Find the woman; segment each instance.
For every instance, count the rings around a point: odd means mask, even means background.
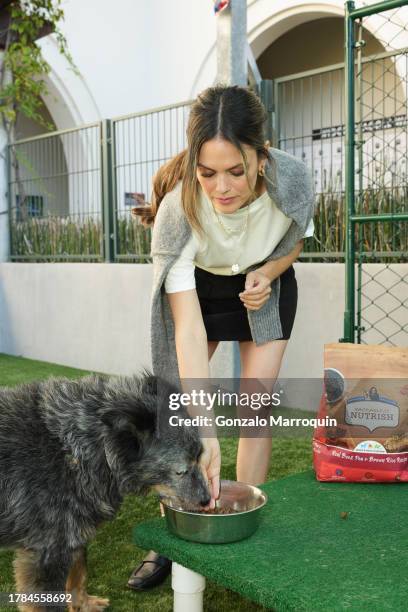
[[[295,317],[297,302],[297,284],[292,264],[301,252],[304,237],[313,235],[314,194],[311,174],[303,162],[285,152],[270,147],[264,140],[265,109],[255,93],[244,87],[216,85],[201,92],[191,109],[187,130],[188,147],[159,169],[154,179],[152,207],[132,210],[146,226],[154,222],[152,249],[154,275],[151,310],[152,357],[154,373],[177,383],[182,379],[209,379],[209,361],[221,340],[240,342],[241,379],[263,379],[271,383],[277,378]],[[265,482],[271,449],[271,436],[261,438],[240,437],[237,456],[236,480],[256,485]],[[138,591],[160,583],[170,572],[172,562],[152,551],[131,575],[128,585]],[[219,493],[220,451],[216,436],[203,438],[204,451],[200,462],[209,482],[212,498],[208,507],[212,508]]]

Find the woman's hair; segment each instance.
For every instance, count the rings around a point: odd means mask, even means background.
[[[198,196],[197,166],[201,147],[206,142],[219,136],[235,145],[241,154],[245,173],[249,185],[247,157],[242,145],[248,145],[256,150],[258,157],[267,158],[274,168],[273,160],[265,143],[264,126],[267,119],[267,114],[263,105],[256,93],[247,88],[236,85],[228,86],[220,84],[208,88],[198,95],[191,108],[186,132],[188,147],[159,168],[153,179],[151,205],[132,209],[132,214],[141,218],[142,224],[147,227],[153,224],[160,203],[164,196],[175,187],[178,181],[182,179],[182,207],[190,224],[198,233],[202,233],[197,204]],[[252,198],[256,199],[257,193],[251,188]],[[265,180],[271,180],[265,175]]]

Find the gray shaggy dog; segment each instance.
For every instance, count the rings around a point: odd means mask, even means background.
[[[210,499],[208,487],[198,463],[203,449],[197,428],[169,425],[168,395],[179,390],[144,370],[141,374],[130,377],[112,377],[94,374],[76,380],[52,377],[45,381],[22,384],[13,388],[0,388],[0,547],[17,549],[14,565],[16,592],[32,593],[71,592],[74,602],[68,606],[69,611],[94,612],[102,610],[109,604],[108,600],[86,594],[86,544],[94,535],[99,524],[113,518],[126,494],[145,494],[152,487],[162,494],[175,496],[196,507],[207,505]],[[31,605],[18,608],[24,610],[62,611],[61,605]],[[186,410],[181,407],[174,415],[187,416]]]

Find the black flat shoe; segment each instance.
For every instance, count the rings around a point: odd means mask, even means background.
[[[171,572],[172,561],[165,557],[160,555],[154,551],[150,551],[143,561],[138,565],[132,573],[127,583],[129,588],[140,591],[154,587],[162,583]]]

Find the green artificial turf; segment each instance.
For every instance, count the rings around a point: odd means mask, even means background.
[[[147,550],[135,546],[132,540],[132,531],[134,527],[154,517],[160,516],[157,498],[151,494],[144,498],[127,496],[115,520],[100,527],[96,537],[88,546],[88,593],[110,598],[111,605],[109,609],[115,612],[133,612],[137,610],[143,612],[170,612],[172,608],[172,594],[170,577],[160,586],[150,591],[137,593],[126,588],[127,578],[144,556]],[[50,376],[64,376],[75,378],[91,373],[86,371],[34,360],[0,354],[0,385],[13,385],[34,380],[44,379]],[[301,472],[312,466],[311,433],[302,438],[292,439],[274,439],[271,464],[267,479],[274,480],[292,473]],[[204,608],[206,612],[253,612],[266,609],[209,580],[204,595]],[[221,438],[222,466],[221,478],[235,479],[235,461],[238,440],[234,438]],[[0,555],[0,592],[13,592],[12,560],[13,552],[1,550]],[[0,612],[7,612],[13,608],[0,608]]]
[[[138,526],[133,532],[137,544],[152,547],[180,564],[277,611],[339,612],[350,609],[356,612],[401,612],[407,609],[408,587],[406,576],[408,561],[407,490],[403,483],[388,484],[324,483],[317,482],[313,470],[261,485],[268,496],[268,504],[263,508],[261,525],[253,536],[242,541],[224,545],[212,545],[187,542],[169,533],[164,518],[154,519]]]

